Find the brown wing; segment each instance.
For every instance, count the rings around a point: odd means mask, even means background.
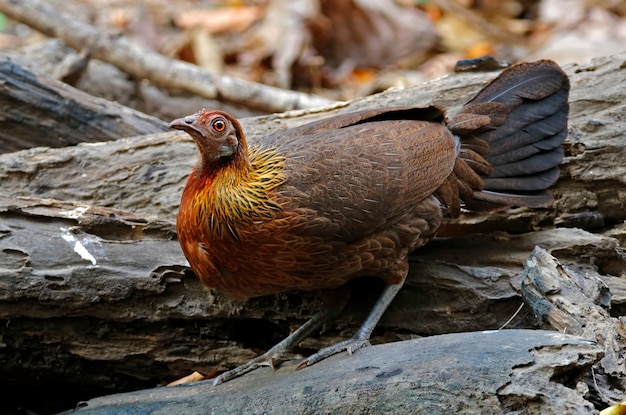
[[[349,242],[401,221],[417,203],[428,197],[441,185],[452,170],[457,151],[454,137],[443,123],[444,114],[438,107],[367,111],[342,115],[269,136],[263,140],[262,145],[275,148],[286,158],[287,180],[278,190],[291,203],[290,209],[309,209],[315,211],[319,219],[308,224],[310,233],[325,235],[331,232],[341,239]]]

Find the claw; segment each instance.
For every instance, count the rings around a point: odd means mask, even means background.
[[[236,368],[223,373],[214,379],[214,385],[220,384],[235,378],[256,369],[261,366],[270,366],[273,370],[284,361],[289,360],[283,357],[312,332],[324,323],[337,316],[343,308],[344,304],[339,306],[326,309],[319,312],[303,325],[265,353]]]
[[[356,351],[359,349],[370,345],[368,339],[357,337],[353,337],[353,338],[340,342],[325,348],[310,356],[298,364],[295,370],[300,370],[305,367],[312,365],[335,354],[345,351],[351,356]]]
[[[296,366],[295,370],[298,371],[304,368],[305,367],[309,366],[313,363],[309,363],[309,358],[303,360]]]
[[[263,366],[267,366],[271,367],[273,371],[276,370],[276,363],[277,361],[275,353],[278,353],[273,349],[264,354],[246,363],[231,370],[225,372],[214,378],[213,383],[214,385],[218,385],[247,373]]]
[[[282,358],[282,352],[280,355],[276,355],[274,350],[270,350],[270,351],[234,369],[227,371],[216,377],[213,380],[214,385],[218,385],[225,382],[233,379],[263,366],[269,366],[273,371],[277,370],[278,366],[283,362],[290,359]]]

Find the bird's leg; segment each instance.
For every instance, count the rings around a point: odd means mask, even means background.
[[[300,327],[265,353],[236,368],[223,373],[214,379],[214,384],[217,385],[242,375],[256,369],[261,366],[267,365],[274,366],[273,363],[276,358],[291,350],[323,324],[337,317],[342,311],[346,303],[338,305],[332,307],[326,308],[316,314]]]
[[[404,280],[398,284],[388,284],[384,289],[370,313],[355,335],[351,338],[340,342],[325,348],[310,356],[299,364],[297,368],[298,370],[304,367],[312,365],[332,355],[345,351],[351,354],[355,351],[365,346],[369,346],[369,339],[373,331],[380,319],[403,285]]]

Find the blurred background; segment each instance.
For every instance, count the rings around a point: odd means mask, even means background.
[[[122,34],[147,50],[196,64],[213,73],[315,94],[337,100],[346,100],[374,93],[390,87],[412,85],[450,74],[458,60],[490,55],[499,61],[514,62],[548,57],[562,64],[586,62],[594,57],[618,53],[626,49],[626,0],[247,0],[218,1],[202,0],[70,0],[48,0],[57,10],[106,30]],[[70,83],[94,95],[114,100],[166,120],[195,111],[198,107],[208,105],[172,91],[165,97],[148,82],[135,82],[111,65],[92,62],[88,71]],[[76,52],[62,51],[62,43],[49,41],[33,29],[0,16],[0,50],[6,53],[29,56],[28,65],[39,71],[63,79],[58,67],[64,55]],[[226,108],[239,116],[252,115],[256,112],[240,108]]]

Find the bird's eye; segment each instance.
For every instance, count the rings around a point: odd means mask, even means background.
[[[224,120],[220,118],[217,119],[212,122],[212,128],[217,132],[223,132],[226,128],[226,124]]]

